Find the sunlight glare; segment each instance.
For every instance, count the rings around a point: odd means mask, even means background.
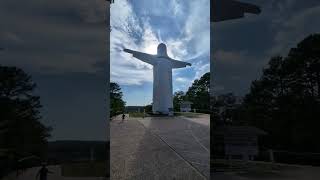
[[[158,43],[157,42],[153,42],[151,43],[144,48],[143,52],[150,54],[152,54],[156,55],[157,53],[157,49]]]

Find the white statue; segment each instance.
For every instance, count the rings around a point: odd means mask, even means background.
[[[127,49],[124,49],[125,52],[130,53],[136,58],[146,63],[153,65],[153,104],[152,109],[154,114],[164,114],[173,115],[173,101],[172,78],[172,69],[181,68],[192,65],[189,63],[171,59],[167,54],[166,44],[160,43],[157,48],[157,55],[153,55],[135,51]]]

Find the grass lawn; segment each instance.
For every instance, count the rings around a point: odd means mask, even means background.
[[[203,115],[203,113],[199,113],[189,112],[175,112],[174,115],[177,116],[183,116],[191,118],[196,118],[200,116],[201,115]]]
[[[183,116],[191,118],[196,118],[204,114],[202,113],[186,112],[174,112],[174,116]],[[144,113],[142,112],[130,112],[129,115],[129,117],[143,117]],[[150,115],[147,113],[145,113],[145,117],[149,117]]]
[[[62,176],[67,177],[105,177],[107,173],[107,163],[105,162],[81,162],[77,163],[63,164],[61,166],[61,172]]]
[[[130,112],[129,115],[129,117],[143,117],[144,113],[142,112]],[[145,117],[148,117],[149,116],[146,112],[145,115]]]
[[[290,165],[273,163],[265,162],[251,161],[245,162],[247,161],[237,160],[231,160],[231,161],[219,159],[215,159],[213,162],[214,169],[220,169],[226,172],[231,171],[229,172],[234,172],[238,175],[243,177],[252,178],[264,177],[269,178],[280,178],[284,176],[283,172],[286,171],[295,171],[299,169],[299,167],[294,166]]]

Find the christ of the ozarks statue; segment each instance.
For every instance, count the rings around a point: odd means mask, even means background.
[[[130,53],[136,58],[146,63],[153,65],[153,102],[152,109],[153,113],[158,114],[165,114],[172,115],[173,111],[173,101],[172,78],[172,69],[179,68],[183,68],[187,66],[191,66],[190,63],[180,61],[172,59],[167,55],[167,49],[165,44],[160,43],[157,48],[157,55],[153,55],[135,51],[127,49],[124,49],[125,52]]]

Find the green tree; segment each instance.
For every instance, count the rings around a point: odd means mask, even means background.
[[[110,85],[110,100],[111,106],[110,116],[112,117],[119,114],[123,113],[125,109],[125,102],[122,100],[123,94],[120,87],[117,83],[111,82]]]
[[[192,108],[197,109],[198,112],[210,113],[210,96],[209,92],[210,86],[210,72],[206,73],[199,79],[194,80],[194,81],[191,87],[188,88],[188,91],[187,91],[185,96],[186,100],[190,101],[194,104],[192,104]]]
[[[277,148],[298,151],[315,151],[320,152],[320,145],[314,137],[320,136],[318,128],[320,124],[318,120],[320,117],[320,100],[319,96],[320,74],[320,34],[315,34],[306,38],[297,45],[297,47],[291,49],[287,57],[272,57],[267,68],[264,69],[261,78],[252,82],[250,93],[246,95],[243,105],[244,112],[242,116],[249,124],[256,126],[265,130],[269,133],[269,137],[268,145]]]
[[[148,104],[150,105],[146,105],[145,108],[145,112],[150,113],[152,112],[152,104]]]
[[[180,103],[185,100],[185,93],[182,91],[178,91],[174,93],[173,100],[174,111],[180,111]]]
[[[40,121],[41,118],[40,113],[41,104],[40,103],[40,97],[33,94],[36,84],[32,81],[31,76],[27,74],[21,69],[13,67],[0,66],[0,124],[3,124],[2,128],[6,130],[0,134],[1,141],[0,142],[0,149],[8,149],[19,157],[31,155],[43,156],[47,146],[47,139],[50,135],[51,128],[43,125]]]
[[[222,125],[228,123],[236,124],[240,124],[241,120],[239,112],[240,110],[240,102],[237,102],[237,97],[232,93],[225,93],[227,94],[223,94],[215,96],[214,97],[212,102],[213,110],[213,114],[211,114],[215,117],[213,119],[213,123],[217,125]]]

